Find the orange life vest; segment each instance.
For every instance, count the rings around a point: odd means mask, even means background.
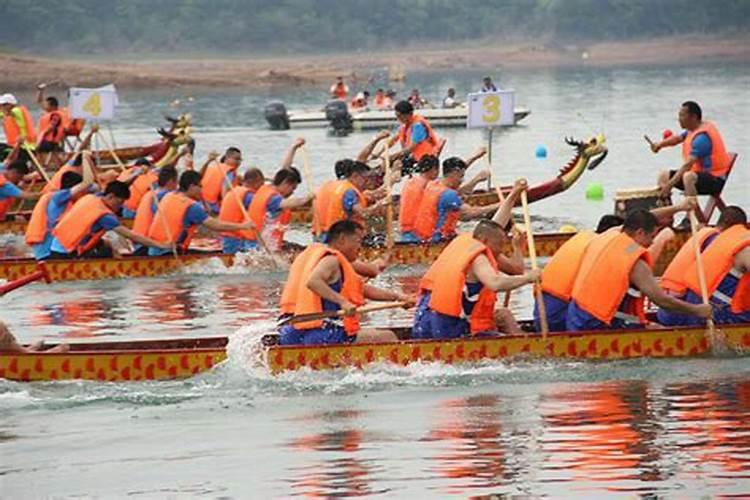
[[[439,217],[439,212],[438,208],[440,196],[449,189],[439,180],[428,183],[426,187],[418,209],[419,216],[416,220],[414,230],[418,237],[424,240],[428,240],[432,238],[436,230]],[[440,229],[441,235],[445,238],[452,236],[455,232],[456,227],[460,217],[460,212],[456,211],[448,214],[443,225]]]
[[[419,215],[420,204],[424,195],[426,187],[430,181],[423,175],[417,175],[406,182],[401,191],[399,203],[399,226],[401,233],[414,231],[416,222]]]
[[[401,125],[398,133],[398,137],[403,148],[408,148],[412,146],[412,128],[414,124],[419,123],[423,125],[426,131],[427,137],[415,147],[411,154],[415,160],[419,161],[423,155],[435,155],[439,147],[439,140],[429,123],[424,117],[417,115],[413,115],[410,123]]]
[[[339,180],[331,180],[326,182],[318,188],[316,195],[314,199],[312,208],[313,212],[313,223],[312,227],[313,233],[324,231],[322,221],[327,218],[328,209],[331,199],[331,195]]]
[[[341,100],[345,100],[348,94],[349,88],[343,83],[336,83],[332,85],[330,91],[331,95]]]
[[[82,175],[82,166],[75,166],[66,164],[55,172],[51,179],[49,183],[43,187],[42,192],[44,194],[55,191],[61,189],[61,183],[63,175],[68,172],[74,172]]]
[[[630,272],[641,258],[651,267],[651,259],[648,250],[640,245],[624,232],[611,232],[614,234],[607,238],[596,238],[591,241],[582,261],[579,273],[574,284],[571,296],[580,308],[599,320],[609,325],[630,288]],[[644,302],[643,297],[635,297],[632,312],[644,323],[645,315],[643,309]]]
[[[724,303],[731,301],[731,312],[738,313],[750,311],[750,273],[745,272],[742,276],[738,276],[739,282],[737,289],[732,297],[720,297],[717,289],[722,281],[733,269],[734,256],[744,249],[750,247],[750,230],[740,223],[721,232],[702,253],[702,258],[708,294]],[[701,294],[697,268],[697,263],[693,262],[685,271],[685,281],[688,288],[696,294]]]
[[[429,306],[433,311],[453,317],[459,318],[463,317],[463,297],[467,274],[471,265],[476,257],[481,254],[486,255],[495,271],[498,272],[498,265],[491,251],[483,244],[467,233],[458,236],[449,243],[429,269],[420,282],[420,289],[431,291]],[[496,330],[496,324],[494,316],[496,293],[482,286],[478,300],[473,309],[469,320],[471,333]]]
[[[186,237],[177,247],[182,250],[187,249],[193,236],[197,229],[197,226],[192,226],[188,228],[184,228],[184,218],[187,211],[192,204],[197,203],[182,192],[170,192],[163,197],[159,204],[159,211],[153,218],[151,225],[148,232],[148,237],[161,243],[176,243],[183,231],[186,231]]]
[[[64,131],[66,136],[72,136],[76,137],[80,135],[86,123],[85,119],[81,118],[72,118],[69,110],[67,107],[59,108],[59,110],[63,115]]]
[[[259,188],[254,196],[249,208],[249,215],[256,227],[257,231],[262,232],[264,228],[268,211],[267,210],[268,203],[273,196],[277,195],[281,196],[276,187],[272,184],[265,184]],[[271,236],[275,245],[280,246],[283,242],[286,225],[288,225],[291,219],[291,210],[285,208],[281,213],[273,228]]]
[[[158,174],[151,170],[149,170],[141,174],[136,177],[129,186],[130,196],[125,202],[123,206],[132,212],[136,211],[144,194],[150,191],[152,185],[158,181]],[[132,167],[121,173],[116,179],[125,183],[131,176],[131,174],[137,167]]]
[[[683,160],[686,161],[690,156],[692,148],[692,143],[696,136],[701,133],[706,133],[711,141],[712,146],[710,174],[715,177],[722,177],[726,175],[729,170],[731,162],[731,156],[727,153],[723,139],[714,123],[709,121],[705,121],[695,130],[689,132],[682,144],[682,152]],[[696,172],[706,172],[699,158],[691,167],[691,171]]]
[[[238,186],[231,189],[236,195],[228,192],[224,199],[222,200],[218,219],[222,221],[240,224],[247,222],[243,212],[238,202],[244,203],[244,199],[250,189],[244,186]],[[239,231],[223,232],[222,235],[233,238],[253,241],[257,239],[257,233],[253,230],[249,229]]]
[[[286,282],[281,301],[282,309],[291,310],[292,301],[294,305],[293,314],[297,315],[322,312],[322,298],[307,287],[307,280],[317,265],[325,256],[335,255],[342,270],[343,280],[341,295],[356,306],[364,305],[364,282],[344,255],[333,249],[323,245],[316,244],[309,247],[295,259]],[[359,317],[357,315],[343,318],[344,328],[349,335],[356,335],[360,328]],[[317,328],[323,326],[323,320],[298,323],[294,325],[296,329],[303,330]]]
[[[48,142],[59,144],[62,142],[65,136],[65,129],[66,125],[65,120],[65,115],[59,110],[55,110],[53,111],[47,112],[42,115],[39,120],[38,129],[40,134],[44,134],[41,139]],[[49,130],[47,130],[51,125],[54,116],[58,116],[58,122],[57,126]]]
[[[547,263],[542,272],[541,279],[541,286],[543,291],[557,298],[566,302],[570,301],[573,286],[586,250],[592,240],[598,235],[591,231],[584,231],[577,234],[564,243]]]
[[[661,288],[669,292],[675,296],[683,296],[687,289],[686,276],[686,270],[695,263],[695,252],[693,246],[693,237],[691,237],[680,249],[668,266],[662,276],[660,283]],[[718,233],[718,229],[707,227],[703,227],[696,235],[698,245],[701,249],[709,237]]]
[[[325,215],[321,220],[321,226],[323,231],[328,231],[332,225],[339,221],[347,219],[347,215],[343,204],[345,192],[353,189],[356,193],[359,201],[359,205],[364,209],[367,205],[367,201],[363,194],[348,180],[337,181],[328,195],[329,199],[320,201],[321,205],[326,205],[327,209]],[[353,220],[361,223],[364,222],[357,217],[353,217]]]
[[[35,205],[28,223],[25,235],[25,240],[28,245],[32,245],[42,243],[47,235],[48,229],[48,217],[47,210],[51,199],[55,193],[51,192],[41,196]],[[63,213],[63,217],[69,211],[73,203],[69,202]]]
[[[226,178],[229,173],[236,172],[237,168],[223,163],[214,163],[207,168],[202,179],[202,197],[206,202],[218,204],[221,201],[223,188],[225,187],[230,188],[229,182]],[[238,185],[238,180],[236,175],[232,185]]]
[[[81,256],[96,245],[104,234],[103,230],[92,235],[91,231],[93,226],[103,215],[114,215],[101,198],[92,194],[87,194],[74,203],[72,207],[60,220],[51,233],[69,253],[75,251]],[[85,245],[80,245],[85,237],[91,235],[91,237]]]
[[[15,146],[21,135],[21,129],[19,125],[16,121],[13,115],[8,114],[4,116],[3,122],[4,132],[6,137],[6,141],[10,146]],[[35,145],[36,141],[36,134],[34,128],[34,123],[30,113],[26,106],[18,105],[14,107],[20,109],[22,114],[24,123],[23,124],[25,136],[25,145]]]

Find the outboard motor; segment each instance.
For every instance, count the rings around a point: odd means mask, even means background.
[[[264,115],[272,130],[288,130],[290,126],[289,118],[286,107],[282,101],[272,101],[267,103],[264,109]]]
[[[337,100],[330,100],[325,107],[325,116],[331,127],[335,135],[346,135],[353,131],[353,126],[352,117],[349,112],[345,101]]]

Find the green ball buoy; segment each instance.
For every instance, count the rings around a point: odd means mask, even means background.
[[[601,184],[596,182],[592,182],[587,185],[586,192],[586,199],[590,200],[601,201],[604,197],[604,190]]]

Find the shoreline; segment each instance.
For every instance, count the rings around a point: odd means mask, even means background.
[[[190,58],[180,54],[139,62],[128,59],[108,62],[73,59],[55,59],[17,54],[0,53],[0,66],[3,70],[3,85],[10,89],[32,89],[40,82],[58,81],[61,86],[96,86],[112,83],[124,89],[233,87],[260,88],[275,86],[310,86],[328,84],[338,75],[363,74],[375,69],[396,73],[401,73],[455,70],[560,68],[565,67],[607,67],[652,64],[672,65],[702,63],[709,61],[745,63],[750,62],[750,35],[726,38],[696,36],[653,39],[646,41],[578,43],[572,44],[508,43],[485,41],[483,46],[463,44],[457,46],[426,49],[414,48],[398,51],[283,56],[273,57],[266,55],[252,58],[241,54],[221,58],[201,57]]]

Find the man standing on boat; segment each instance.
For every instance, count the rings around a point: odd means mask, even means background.
[[[397,141],[401,143],[402,150],[394,155],[393,154],[392,160],[411,155],[415,161],[419,161],[423,156],[429,154],[437,156],[440,144],[440,140],[433,130],[429,123],[424,117],[414,114],[414,107],[407,101],[399,101],[395,107],[395,114],[397,119],[401,124],[398,134],[391,138],[388,145],[392,147]]]
[[[33,120],[27,107],[18,103],[16,97],[12,94],[7,93],[0,96],[0,110],[4,114],[3,123],[3,127],[5,135],[5,142],[13,147],[20,143],[21,148],[19,157],[25,160],[29,160],[27,151],[33,151],[36,146],[36,133]]]
[[[694,236],[701,250],[701,257],[704,269],[710,302],[715,308],[713,317],[716,322],[725,324],[750,322],[750,232],[747,228],[747,215],[739,206],[728,206],[722,213],[715,228],[705,227]],[[693,239],[691,238],[682,247],[665,271],[660,284],[667,293],[690,303],[699,304],[702,300]],[[662,324],[670,326],[704,324],[702,319],[672,312],[662,308],[657,312],[657,319]]]
[[[338,76],[335,83],[330,87],[329,92],[331,98],[340,100],[345,101],[348,95],[349,90],[348,86],[344,82],[342,76]]]
[[[673,311],[705,318],[712,317],[711,305],[691,304],[668,295],[660,288],[653,275],[651,257],[648,250],[657,232],[657,218],[650,212],[640,209],[627,214],[621,230],[609,232],[590,242],[586,250],[574,283],[567,312],[566,329],[570,331],[631,328],[641,328],[645,325],[644,296],[648,297],[654,304]]]
[[[701,107],[695,101],[687,101],[682,104],[678,116],[679,124],[685,130],[680,134],[671,136],[650,146],[653,152],[658,153],[661,149],[682,144],[682,156],[683,162],[679,169],[659,172],[658,183],[663,197],[668,197],[673,188],[683,190],[686,196],[707,195],[717,195],[721,193],[731,164],[731,157],[727,152],[722,136],[713,122],[703,120]],[[696,215],[703,217],[699,210]]]
[[[412,338],[431,339],[447,339],[472,335],[495,334],[499,331],[507,333],[518,333],[520,329],[512,315],[507,309],[495,310],[496,296],[497,291],[509,291],[534,282],[539,278],[539,271],[534,270],[517,276],[508,276],[502,273],[498,264],[507,236],[501,225],[494,221],[481,220],[471,235],[467,233],[456,237],[443,251],[420,282],[420,294],[414,321]]]
[[[492,77],[486,76],[483,80],[483,85],[481,89],[480,88],[480,92],[485,93],[492,92],[496,92],[498,91],[498,87],[494,84],[491,78]]]
[[[407,297],[400,293],[375,287],[364,282],[351,265],[357,260],[365,228],[350,219],[334,223],[329,230],[329,240],[327,244],[314,243],[298,256],[293,263],[281,296],[281,313],[287,315],[299,315],[343,310],[346,315],[341,319],[329,319],[285,325],[280,332],[280,345],[348,344],[352,343],[393,342],[397,340],[395,334],[388,330],[360,329],[360,317],[356,313],[356,308],[363,305],[366,299],[378,301],[410,301]]]

